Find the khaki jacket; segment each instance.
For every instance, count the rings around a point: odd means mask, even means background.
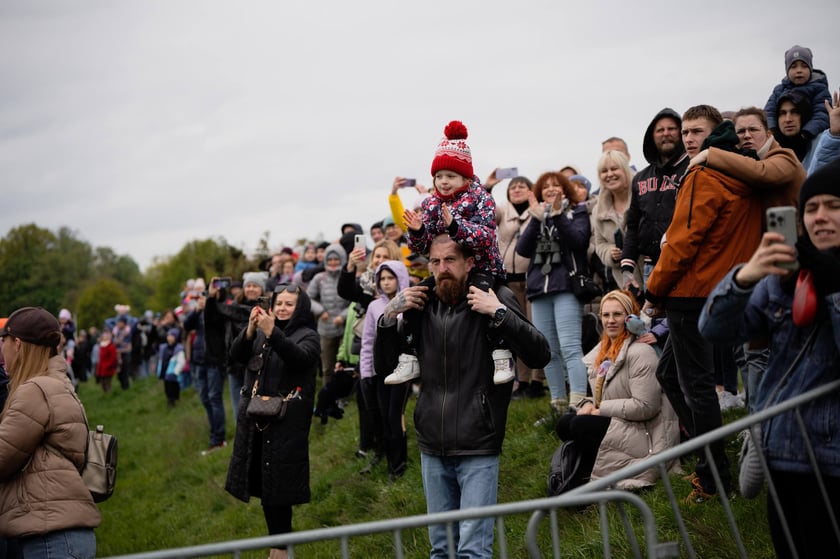
[[[50,358],[48,372],[23,383],[10,397],[9,406],[0,421],[0,536],[17,538],[74,528],[96,528],[101,522],[100,513],[78,471],[84,466],[88,432],[84,409],[66,375],[66,363],[61,356]],[[46,448],[45,443],[49,444],[52,450]]]
[[[615,246],[615,230],[620,229],[623,237],[626,233],[625,214],[617,212],[614,207],[614,200],[611,192],[604,189],[598,197],[591,214],[592,237],[595,251],[602,263],[611,270],[616,285],[623,286],[621,261],[614,261],[609,253]],[[636,264],[634,271],[634,276],[638,285],[642,285],[641,271],[644,258],[640,257]]]
[[[527,272],[530,259],[516,253],[515,249],[518,240],[531,218],[530,212],[526,209],[522,214],[518,214],[514,206],[509,203],[501,207],[497,206],[496,211],[497,237],[499,248],[507,274],[516,277]]]
[[[601,415],[611,417],[608,429],[600,445],[591,476],[592,480],[601,478],[679,444],[679,430],[677,416],[656,378],[655,372],[659,360],[653,348],[632,338],[626,340],[615,361],[606,373],[600,406]],[[621,489],[630,489],[653,485],[659,477],[658,468],[652,468],[634,477],[623,480],[616,485]],[[593,364],[600,348],[599,344],[582,359],[587,368],[590,385],[594,394],[598,374]],[[668,466],[670,472],[675,473],[679,471],[679,460],[674,460]]]
[[[764,208],[776,206],[791,206],[798,207],[800,188],[806,177],[806,172],[792,150],[781,147],[775,139],[771,137],[767,144],[758,151],[759,160],[716,148],[709,148],[707,165],[747,184],[761,199]]]

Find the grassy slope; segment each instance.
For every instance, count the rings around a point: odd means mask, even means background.
[[[120,450],[116,496],[101,505],[104,520],[97,532],[99,557],[266,535],[259,500],[244,504],[223,491],[231,445],[204,458],[199,452],[207,445],[208,431],[205,412],[193,390],[186,391],[176,409],[168,410],[161,385],[150,379],[138,382],[126,393],[117,388],[107,396],[92,381],[79,387],[91,424],[104,423],[108,432],[118,435]],[[425,505],[419,471],[419,460],[411,423],[412,399],[407,416],[409,428],[409,468],[404,478],[390,484],[384,464],[367,477],[356,473],[365,464],[352,456],[357,447],[358,426],[354,403],[349,406],[344,419],[323,426],[316,422],[311,431],[312,503],[295,508],[294,528],[302,530],[425,513]],[[548,463],[558,441],[550,428],[532,426],[547,405],[547,399],[512,402],[500,474],[500,503],[544,497]],[[682,510],[699,557],[732,557],[737,555],[720,506],[717,502]],[[558,512],[563,557],[603,557],[597,510],[575,512],[563,510]],[[732,504],[750,557],[772,557],[762,498],[750,501],[737,497]],[[659,487],[643,494],[656,516],[660,540],[677,540],[676,525],[664,494]],[[350,543],[353,557],[392,557],[390,535],[364,537]],[[509,556],[525,558],[524,533],[528,517],[520,514],[505,521]],[[406,557],[428,557],[428,547],[425,530],[413,530],[403,534]],[[340,557],[337,542],[297,548],[306,557]],[[611,544],[614,557],[630,556],[618,517],[612,514],[614,533]],[[543,554],[552,554],[545,521],[541,533]],[[688,484],[677,477],[672,479],[679,496],[688,493]],[[264,557],[265,553],[252,552],[242,557]],[[229,421],[229,443],[234,429]]]

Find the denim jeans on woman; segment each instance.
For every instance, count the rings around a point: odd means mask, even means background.
[[[55,531],[45,534],[21,538],[19,542],[24,558],[29,559],[52,559],[59,558],[94,559],[96,555],[96,539],[93,528],[81,528]]]
[[[567,372],[570,391],[585,394],[587,390],[587,373],[582,360],[583,356],[581,345],[582,305],[571,292],[562,292],[537,297],[531,300],[532,321],[535,327],[547,338],[551,352],[551,359],[544,369],[552,400],[567,398],[565,382]]]
[[[201,363],[193,363],[191,367],[194,374],[194,381],[201,401],[207,413],[210,430],[210,446],[222,444],[225,440],[225,413],[223,401],[224,374],[219,367],[211,366]]]
[[[461,456],[439,457],[421,453],[421,468],[428,513],[434,513],[493,505],[497,503],[499,461],[499,455],[479,456]],[[488,558],[493,556],[494,517],[462,520],[454,525],[454,544],[457,558]],[[429,536],[432,548],[429,559],[448,559],[446,525],[429,525]]]

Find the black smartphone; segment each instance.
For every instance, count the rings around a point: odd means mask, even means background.
[[[232,279],[229,277],[220,277],[222,278],[217,278],[213,280],[213,286],[217,289],[229,289],[232,283]]]
[[[413,187],[416,185],[416,179],[410,178],[403,179],[403,180],[400,188]]]
[[[269,311],[271,298],[268,296],[260,296],[257,300],[257,305],[261,308],[267,312]]]
[[[615,246],[619,249],[623,249],[623,235],[621,230],[620,229],[616,229],[614,235],[614,240]]]

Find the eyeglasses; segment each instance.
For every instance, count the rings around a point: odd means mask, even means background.
[[[754,127],[749,127],[747,128],[740,128],[735,130],[736,135],[741,136],[745,135],[747,131],[751,135],[755,135],[761,132],[764,130],[762,128]]]
[[[274,288],[274,293],[279,293],[286,292],[294,294],[300,294],[300,287],[296,284],[279,284]]]

